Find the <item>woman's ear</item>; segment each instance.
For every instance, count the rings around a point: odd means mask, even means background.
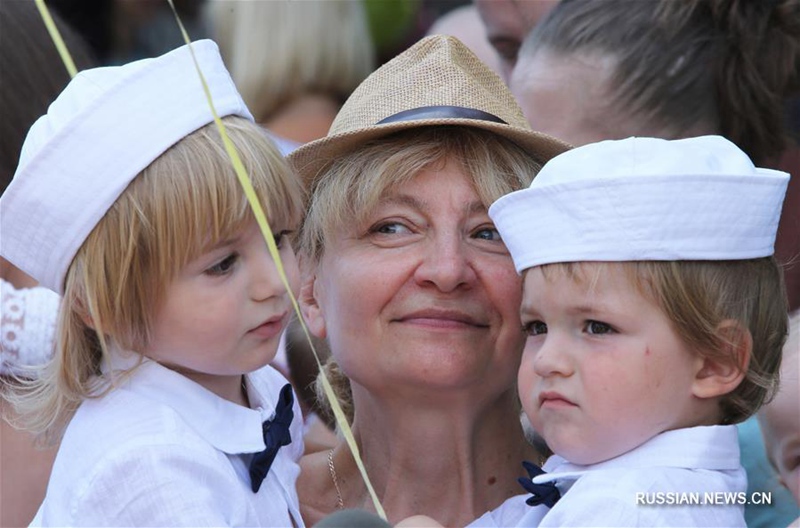
[[[315,336],[319,338],[326,338],[326,329],[323,311],[318,300],[318,278],[315,272],[303,273],[301,285],[299,302],[301,311],[310,332]]]
[[[717,328],[717,334],[721,343],[722,349],[711,357],[702,357],[693,385],[693,395],[699,398],[712,398],[725,395],[735,390],[744,378],[747,372],[752,352],[753,343],[750,331],[738,321],[732,320],[724,320]]]

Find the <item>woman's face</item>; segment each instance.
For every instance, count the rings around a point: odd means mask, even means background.
[[[388,190],[364,223],[346,226],[327,241],[324,254],[313,276],[305,278],[302,297],[310,329],[318,336],[328,338],[334,356],[350,379],[375,393],[390,387],[393,395],[401,387],[476,390],[508,390],[514,382],[524,340],[519,321],[521,282],[510,257],[482,203],[460,165],[452,162],[420,171],[413,179]]]

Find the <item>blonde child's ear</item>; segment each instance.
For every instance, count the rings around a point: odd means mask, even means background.
[[[317,299],[317,275],[313,272],[304,272],[301,284],[299,301],[300,307],[303,317],[310,332],[315,336],[319,338],[325,338],[327,334],[324,315]]]
[[[717,328],[717,334],[720,339],[722,349],[712,356],[702,358],[693,385],[693,396],[704,399],[718,397],[729,393],[736,389],[743,380],[748,370],[753,344],[751,332],[739,322],[734,320],[724,320]]]

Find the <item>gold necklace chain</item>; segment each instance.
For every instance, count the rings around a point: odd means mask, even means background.
[[[331,449],[328,453],[328,464],[330,475],[334,485],[337,497],[337,507],[340,511],[344,509],[344,505],[341,493],[338,482],[338,480],[333,460],[334,449]]]

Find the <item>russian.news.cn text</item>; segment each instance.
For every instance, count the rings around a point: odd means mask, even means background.
[[[747,505],[772,505],[772,495],[769,491],[748,493],[742,492],[637,492],[635,497],[636,505],[653,506],[672,506],[693,505],[704,506]]]

